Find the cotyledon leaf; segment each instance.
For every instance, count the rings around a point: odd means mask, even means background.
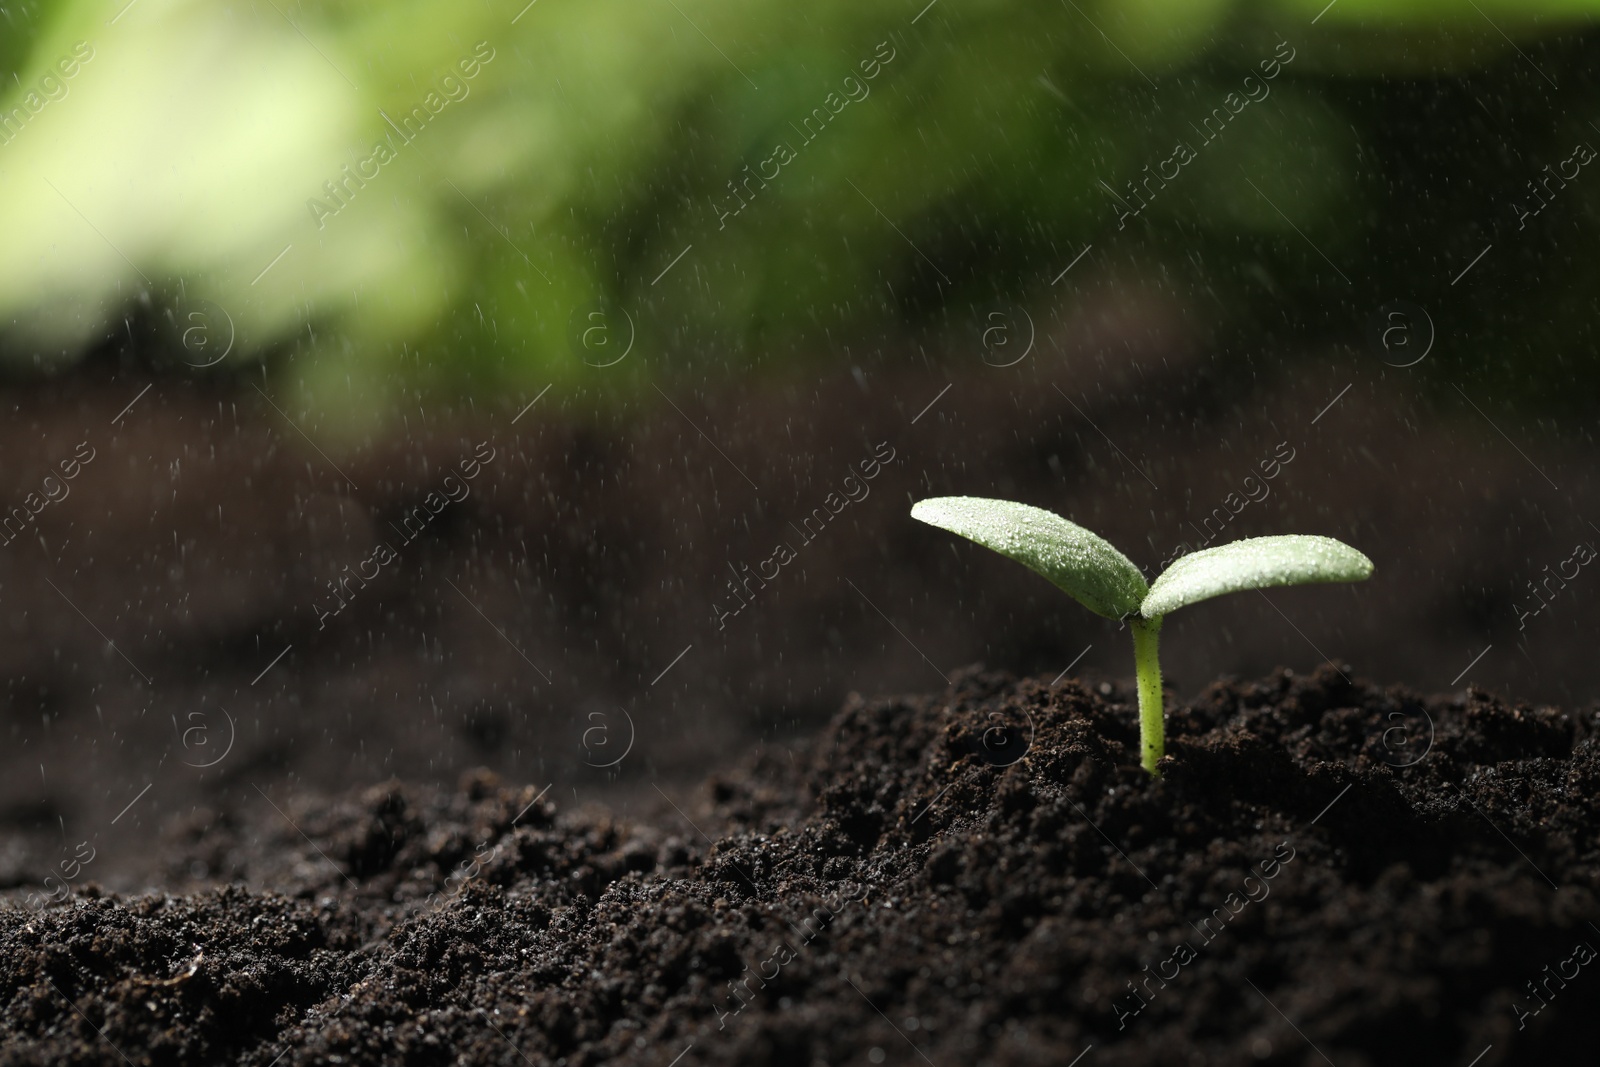
[[[1031,568],[1099,615],[1115,619],[1138,613],[1149,587],[1137,567],[1105,539],[1049,511],[1015,502],[975,497],[942,497],[920,501],[912,507],[911,517],[969,539]]]
[[[1154,581],[1139,610],[1147,618],[1157,617],[1198,601],[1230,592],[1276,586],[1364,580],[1372,573],[1373,563],[1364,554],[1333,538],[1307,535],[1287,535],[1252,538],[1182,556]]]

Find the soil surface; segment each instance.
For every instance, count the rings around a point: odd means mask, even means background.
[[[1372,582],[1219,599],[1165,624],[1162,655],[1173,690],[1191,697],[1219,673],[1251,678],[1281,664],[1306,671],[1327,657],[1426,690],[1474,683],[1504,695],[1576,706],[1591,698],[1600,606],[1589,568],[1556,597],[1531,591],[1595,536],[1585,517],[1600,517],[1600,454],[1590,441],[1515,425],[1481,395],[1515,449],[1451,388],[1438,394],[1367,355],[1252,358],[1250,375],[1188,343],[1173,309],[1105,291],[1059,325],[1022,364],[998,370],[973,355],[922,366],[904,357],[718,385],[675,384],[605,403],[565,382],[476,407],[430,399],[353,443],[338,436],[339,413],[302,411],[281,384],[262,380],[196,382],[118,365],[0,391],[0,505],[17,505],[77,454],[95,457],[1,554],[0,888],[33,888],[82,839],[97,849],[92,876],[123,892],[150,885],[158,828],[199,808],[271,807],[262,799],[398,780],[447,788],[474,766],[634,816],[657,797],[651,781],[682,792],[759,744],[816,735],[849,692],[919,692],[962,663],[1117,681],[1132,672],[1127,640],[1025,568],[909,519],[910,503],[931,494],[991,495],[1051,508],[1109,537],[1153,577],[1181,546],[1289,531],[1339,536],[1376,560]],[[424,524],[423,519],[464,464],[479,473]],[[772,581],[752,580],[782,543],[797,553]]]
[[[966,669],[939,695],[866,700],[855,695],[811,742],[769,746],[694,790],[660,789],[656,814],[630,823],[596,806],[564,811],[560,792],[471,773],[454,790],[392,783],[330,798],[288,791],[264,804],[200,810],[165,825],[166,895],[112,896],[79,876],[64,903],[0,910],[0,1008],[6,1017],[0,1063],[495,1064],[1082,1064],[1559,1064],[1591,1062],[1600,1027],[1599,845],[1600,705],[1569,711],[1507,703],[1479,689],[1431,697],[1373,686],[1327,665],[1308,677],[1283,670],[1255,682],[1224,681],[1169,709],[1168,757],[1159,781],[1138,770],[1132,694],[1109,685]]]

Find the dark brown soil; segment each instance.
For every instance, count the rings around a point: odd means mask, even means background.
[[[1221,599],[1168,621],[1162,649],[1173,689],[1191,696],[1221,672],[1253,677],[1281,663],[1304,670],[1328,657],[1428,690],[1472,682],[1503,694],[1578,707],[1595,695],[1593,644],[1600,617],[1588,570],[1524,627],[1518,609],[1591,531],[1583,516],[1600,516],[1600,454],[1591,443],[1501,424],[1518,442],[1513,449],[1451,388],[1442,401],[1367,355],[1261,365],[1247,384],[1187,348],[1161,305],[1118,305],[1111,290],[1020,366],[998,371],[973,356],[920,368],[902,360],[710,387],[667,384],[624,403],[559,383],[513,424],[537,388],[496,408],[429,400],[374,437],[341,442],[334,413],[304,413],[282,394],[269,406],[252,384],[94,373],[0,392],[0,504],[20,502],[83,441],[97,452],[61,500],[0,551],[0,681],[6,701],[0,757],[0,888],[37,888],[65,845],[93,839],[93,876],[122,891],[149,885],[157,828],[197,808],[268,807],[259,794],[328,793],[390,779],[447,788],[474,766],[631,812],[654,780],[682,791],[758,743],[815,735],[849,692],[917,692],[959,663],[1118,680],[1131,670],[1126,640],[1024,568],[909,519],[912,500],[942,493],[1004,496],[1057,510],[1109,537],[1152,575],[1280,445],[1297,457],[1222,532],[1222,538],[1309,531],[1347,539],[1378,562],[1373,582]],[[402,544],[395,529],[483,442],[497,456],[414,543]],[[897,456],[809,547],[795,531],[882,442]],[[758,568],[781,540],[801,553],[750,605],[718,628],[736,567]],[[354,571],[385,540],[401,557],[323,626],[331,580]],[[619,709],[637,725],[637,745],[619,766],[589,731],[603,720],[617,748],[627,740]]]
[[[1166,776],[1154,782],[1137,770],[1129,693],[969,670],[940,696],[850,701],[813,743],[765,749],[690,795],[661,794],[657,817],[629,824],[601,810],[559,811],[559,790],[505,786],[483,771],[451,791],[391,784],[324,801],[295,794],[232,810],[201,810],[167,827],[173,895],[108,897],[87,886],[69,904],[0,912],[3,1063],[317,1063],[958,1064],[1560,1064],[1593,1062],[1600,1006],[1597,824],[1600,712],[1512,706],[1479,690],[1429,698],[1354,682],[1327,666],[1309,678],[1282,671],[1255,683],[1222,682],[1172,711]]]
[[[446,789],[474,766],[631,816],[658,800],[652,781],[680,793],[757,745],[816,735],[849,692],[917,692],[960,663],[1118,681],[1132,663],[1124,638],[1024,568],[909,519],[910,504],[931,494],[992,495],[1051,508],[1111,539],[1152,577],[1181,547],[1262,534],[1319,533],[1346,539],[1377,562],[1375,580],[1355,586],[1223,598],[1167,622],[1162,647],[1171,688],[1189,697],[1220,673],[1245,677],[1334,659],[1426,691],[1465,684],[1572,707],[1594,698],[1594,567],[1567,584],[1555,577],[1600,516],[1600,451],[1587,424],[1536,422],[1440,357],[1404,370],[1330,340],[1237,344],[1213,330],[1212,295],[1196,303],[1135,264],[1109,261],[1038,316],[1037,344],[1021,362],[991,361],[987,313],[957,314],[928,335],[816,352],[813,360],[763,357],[761,374],[728,374],[728,364],[653,358],[633,389],[576,358],[504,395],[331,396],[309,407],[297,398],[295,361],[232,366],[206,377],[130,329],[70,373],[0,380],[0,516],[41,507],[0,550],[0,889],[32,890],[86,839],[96,851],[89,873],[120,892],[162,886],[157,830],[198,810],[272,812],[263,796],[326,795],[391,779]],[[469,456],[495,456],[414,541],[400,532]],[[731,618],[730,583],[768,561],[781,542],[799,554]],[[335,613],[332,584],[362,570],[385,543],[400,555]],[[865,497],[836,508],[845,478],[882,447],[894,450]],[[64,497],[44,507],[45,477],[91,452]],[[1251,492],[1265,461],[1283,467]]]

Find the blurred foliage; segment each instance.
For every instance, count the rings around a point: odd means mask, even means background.
[[[1596,178],[1584,172],[1540,220],[1519,216],[1528,183],[1600,132],[1587,28],[1600,1],[1460,0],[980,0],[826,0],[802,6],[757,0],[515,0],[218,4],[212,0],[70,0],[0,5],[0,63],[6,70],[0,150],[0,352],[18,369],[69,364],[91,347],[152,330],[166,358],[200,366],[231,343],[223,369],[268,357],[312,403],[379,412],[409,388],[502,389],[587,377],[633,342],[603,381],[622,382],[828,353],[853,338],[960,329],[958,309],[987,301],[1052,302],[1051,280],[1082,249],[1156,279],[1226,329],[1267,339],[1286,321],[1343,338],[1388,299],[1425,303],[1501,389],[1562,405],[1573,354],[1591,343]],[[1281,49],[1294,56],[1209,145],[1198,126]],[[1196,156],[1120,228],[1127,186],[1167,160],[1182,141]],[[1489,242],[1499,250],[1458,287],[1449,281]],[[419,132],[408,142],[395,122],[419,106]],[[350,203],[338,209],[323,183],[341,179]],[[93,52],[67,77],[75,47]],[[387,136],[393,161],[372,162]]]

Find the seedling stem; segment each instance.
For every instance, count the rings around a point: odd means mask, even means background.
[[[1164,754],[1164,706],[1161,673],[1158,655],[1159,633],[1162,621],[1161,617],[1147,620],[1134,619],[1130,621],[1134,644],[1136,678],[1140,716],[1142,767],[1152,775],[1158,775],[1157,765]]]

